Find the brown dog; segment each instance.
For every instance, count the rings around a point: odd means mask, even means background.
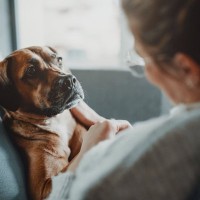
[[[51,177],[56,175],[60,172],[66,170],[69,163],[79,152],[82,140],[82,136],[86,131],[85,127],[75,120],[69,110],[85,97],[79,81],[69,72],[65,73],[61,70],[62,64],[62,58],[58,56],[56,51],[49,47],[31,47],[16,51],[0,62],[0,103],[5,109],[4,125],[9,129],[11,138],[22,156],[27,171],[28,183],[29,199],[41,200],[47,197],[51,190]]]

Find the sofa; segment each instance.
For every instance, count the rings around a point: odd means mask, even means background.
[[[96,111],[103,116],[108,118],[125,119],[131,122],[135,122],[158,116],[162,113],[167,112],[170,106],[170,104],[166,101],[161,93],[144,79],[138,79],[133,77],[128,71],[112,70],[71,70],[81,83],[85,92],[85,101]],[[2,119],[3,113],[1,108],[0,117],[1,117],[0,122],[0,200],[27,200],[26,191],[26,186],[24,169],[21,161],[2,123]]]

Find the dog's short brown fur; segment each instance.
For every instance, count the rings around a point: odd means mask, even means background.
[[[84,95],[81,86],[77,80],[70,72],[64,73],[61,69],[62,65],[62,61],[55,50],[49,47],[30,47],[13,52],[0,63],[0,104],[5,110],[4,124],[9,130],[11,138],[22,156],[27,172],[29,199],[37,200],[41,200],[47,197],[51,190],[51,178],[66,169],[69,163],[80,150],[82,136],[86,130],[83,126],[76,121],[68,109],[72,107],[82,100]]]

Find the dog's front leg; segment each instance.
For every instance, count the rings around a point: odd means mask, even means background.
[[[30,170],[29,173],[29,195],[31,200],[43,200],[47,198],[50,193],[52,189],[52,183],[51,178],[48,178],[47,176],[48,170],[43,166],[43,162],[41,159],[37,159],[37,162],[31,162],[31,165],[29,169]]]
[[[86,132],[87,131],[85,127],[84,127],[80,124],[77,123],[76,127],[72,136],[69,142],[69,147],[71,151],[69,158],[68,162],[69,161],[70,162],[79,152],[81,148],[82,144],[83,136]]]

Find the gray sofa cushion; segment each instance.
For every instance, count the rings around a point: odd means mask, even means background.
[[[132,75],[129,71],[115,70],[80,70],[76,69],[71,71],[77,78],[81,83],[85,92],[85,99],[88,104],[96,111],[103,116],[107,118],[125,119],[135,123],[136,122],[146,120],[152,117],[159,116],[161,112],[162,102],[162,96],[160,91],[149,83],[145,78],[137,78]]]
[[[26,200],[26,193],[23,169],[23,166],[19,157],[19,156],[13,146],[3,126],[2,121],[0,118],[0,200]]]

